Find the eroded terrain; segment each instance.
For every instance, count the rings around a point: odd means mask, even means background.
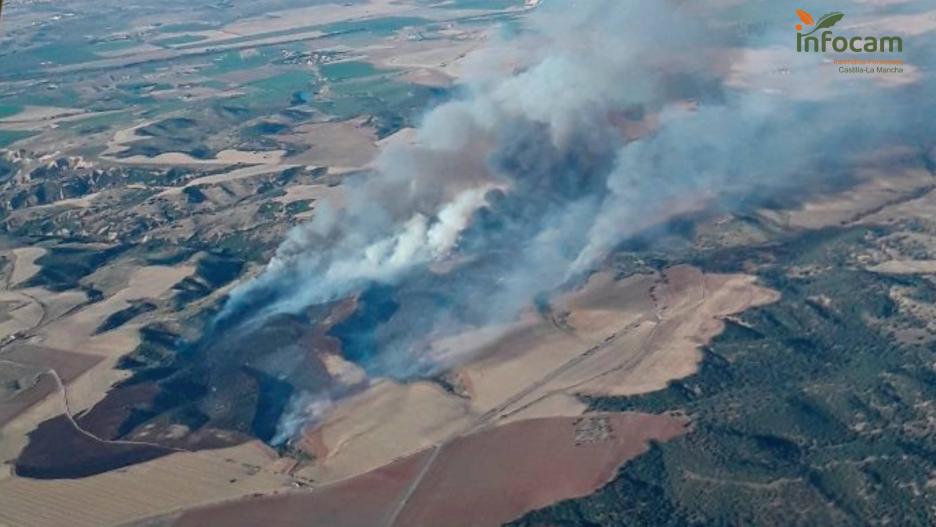
[[[924,141],[867,151],[858,171],[831,175],[813,189],[781,192],[726,210],[706,189],[645,216],[596,269],[527,306],[512,320],[425,339],[425,349],[446,366],[414,378],[376,375],[361,357],[369,333],[407,292],[375,286],[339,301],[271,318],[247,331],[217,331],[214,319],[234,287],[258,275],[292,227],[346,203],[348,178],[369,177],[381,148],[414,142],[424,110],[457,94],[471,54],[497,35],[521,31],[539,1],[320,1],[152,5],[90,1],[67,4],[7,2],[2,48],[22,51],[0,54],[0,358],[0,523],[14,525],[320,525],[324,526],[521,525],[771,524],[786,521],[794,504],[801,520],[846,525],[868,517],[931,523],[935,516],[932,455],[933,274],[936,269],[936,185],[932,148]],[[629,108],[610,118],[627,141],[655,135],[662,125],[655,109]],[[720,80],[733,89],[754,91],[748,54],[721,51],[734,61]],[[449,286],[461,261],[433,267],[421,294]],[[694,112],[703,95],[676,88],[669,97],[682,112]],[[296,405],[315,417],[282,432]],[[780,97],[804,96],[794,88]]]

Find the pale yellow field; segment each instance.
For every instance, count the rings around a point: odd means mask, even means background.
[[[470,32],[464,31],[449,35],[447,39],[441,41],[414,41],[399,39],[382,46],[372,48],[367,50],[368,59],[372,61],[378,66],[385,69],[401,69],[405,71],[404,79],[412,83],[434,86],[449,86],[462,75],[461,64],[470,53],[483,47],[488,38],[487,30]]]
[[[335,482],[380,467],[396,459],[421,450],[455,435],[469,424],[470,412],[466,402],[449,396],[439,386],[428,383],[414,383],[403,385],[387,380],[381,380],[361,394],[339,404],[332,415],[306,441],[308,451],[322,460],[299,470],[297,474],[320,483]]]
[[[817,197],[805,202],[800,209],[784,211],[761,211],[760,214],[766,219],[783,227],[811,229],[840,225],[861,221],[872,223],[883,220],[889,210],[894,210],[889,206],[898,204],[922,191],[932,187],[932,178],[926,171],[917,169],[895,170],[884,172],[882,168],[868,171],[864,182],[839,194]]]
[[[289,163],[352,169],[362,167],[370,163],[377,153],[375,143],[377,139],[375,130],[366,124],[366,120],[359,118],[341,122],[320,123],[301,125],[288,134],[278,136],[283,140],[307,146],[308,150],[289,158]]]
[[[31,329],[39,325],[44,315],[44,309],[40,303],[26,292],[18,291],[0,291],[0,339],[5,339],[19,332]]]
[[[61,394],[57,393],[34,405],[11,421],[0,428],[0,462],[15,460],[18,454],[27,445],[27,434],[31,432],[42,422],[65,412],[65,405]],[[3,488],[6,479],[14,478],[11,465],[4,465],[0,473],[0,488]],[[1,526],[4,520],[0,519]]]
[[[893,260],[867,267],[871,271],[886,274],[936,274],[936,260]]]
[[[149,121],[144,122],[116,131],[112,139],[108,142],[106,150],[100,154],[100,158],[113,162],[122,164],[167,165],[234,165],[240,163],[274,165],[281,162],[284,152],[280,150],[265,152],[230,150],[219,151],[214,159],[197,159],[183,153],[175,152],[167,152],[151,157],[136,155],[123,158],[115,157],[118,153],[126,150],[130,144],[144,138],[137,134],[137,130],[153,123]]]
[[[87,306],[71,315],[42,328],[37,335],[37,342],[45,346],[65,350],[78,349],[84,352],[112,357],[126,354],[134,348],[138,341],[138,324],[131,322],[117,329],[97,335],[92,334],[108,316],[130,306],[129,300],[157,298],[168,291],[175,284],[193,272],[193,266],[150,266],[136,269],[131,276],[127,285],[117,293],[101,301]]]
[[[219,152],[215,158],[209,159],[196,159],[185,153],[173,152],[167,152],[151,157],[136,155],[123,158],[107,157],[111,161],[126,164],[161,165],[233,165],[242,163],[255,164],[275,164],[281,162],[284,152],[279,150],[266,152],[262,152],[231,150],[224,150]]]
[[[98,335],[93,333],[108,316],[130,305],[129,300],[157,298],[166,293],[176,283],[193,271],[191,266],[151,266],[124,270],[105,268],[94,275],[104,289],[111,290],[112,294],[102,301],[78,308],[86,299],[85,293],[74,291],[54,293],[41,288],[33,288],[14,291],[0,291],[0,299],[7,298],[24,304],[11,312],[12,318],[0,324],[0,336],[16,331],[32,330],[30,343],[69,352],[78,352],[101,356],[105,359],[67,385],[68,408],[72,414],[88,409],[102,399],[113,384],[127,377],[128,372],[114,368],[118,359],[135,348],[139,342],[139,321],[132,321],[117,329]],[[26,443],[26,435],[41,422],[65,411],[61,393],[56,392],[14,419],[0,430],[3,446],[0,451],[4,459],[12,459]]]
[[[232,448],[194,453],[180,453],[112,472],[77,480],[33,480],[14,477],[0,480],[0,525],[40,527],[79,526],[97,527],[121,524],[191,506],[240,496],[256,492],[269,492],[293,487],[295,480],[283,472],[284,467],[274,452],[260,442],[252,442]]]
[[[345,5],[335,4],[328,4],[282,10],[269,13],[264,16],[245,19],[224,27],[223,31],[230,34],[239,35],[253,35],[305,26],[320,25],[325,25],[343,21],[356,19],[389,16],[398,16],[402,13],[414,11],[412,5],[405,2],[398,2],[391,0],[373,0],[366,3]]]
[[[435,384],[420,382],[403,385],[382,379],[360,394],[338,403],[328,417],[308,434],[304,448],[317,459],[299,470],[300,474],[321,483],[341,480],[371,470],[424,448],[476,430],[526,418],[580,415],[586,407],[574,396],[581,393],[615,395],[644,393],[662,388],[669,381],[694,374],[701,358],[698,349],[723,329],[722,319],[745,309],[777,300],[777,293],[759,286],[752,277],[741,275],[706,275],[690,267],[675,267],[660,274],[637,275],[617,281],[610,273],[595,274],[583,288],[565,295],[554,303],[554,312],[545,318],[531,312],[515,323],[476,331],[436,342],[434,352],[443,357],[454,355],[474,358],[445,377],[456,393],[447,392]]]
[[[287,204],[298,201],[315,200],[315,201],[322,200],[327,201],[333,205],[340,206],[343,192],[340,186],[334,186],[313,184],[311,185],[295,185],[288,188],[285,194],[274,199],[274,201],[284,204]]]
[[[68,108],[41,106],[25,106],[22,111],[12,116],[0,119],[0,126],[19,123],[33,123],[50,120],[61,117],[83,114],[85,110],[80,110],[72,108]]]
[[[258,164],[242,168],[237,168],[228,172],[197,178],[190,181],[184,185],[179,187],[172,187],[165,190],[158,194],[157,197],[162,197],[176,195],[180,194],[184,188],[197,185],[205,185],[222,183],[277,172],[297,165]]]

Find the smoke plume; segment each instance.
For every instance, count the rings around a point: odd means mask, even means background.
[[[466,61],[459,95],[427,112],[412,141],[393,143],[381,152],[374,171],[345,180],[343,203],[319,204],[314,220],[291,231],[262,275],[234,290],[218,320],[247,324],[355,295],[387,307],[345,338],[345,355],[374,376],[408,377],[429,374],[448,365],[428,345],[433,339],[469,328],[510,321],[538,297],[590,272],[624,240],[684,207],[707,206],[732,210],[751,196],[810,186],[825,177],[847,172],[857,153],[910,141],[931,129],[924,111],[933,89],[928,75],[922,74],[933,49],[928,34],[906,39],[904,59],[918,66],[896,82],[877,76],[862,78],[839,74],[822,54],[796,54],[793,10],[761,2],[756,10],[744,3],[617,0],[548,0],[524,20],[523,31],[494,41]],[[907,10],[911,7],[861,3],[846,13],[854,21],[883,9]],[[284,425],[285,434],[297,423],[293,414]]]

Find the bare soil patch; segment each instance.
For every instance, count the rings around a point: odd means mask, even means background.
[[[245,526],[264,525],[280,527],[373,527],[381,525],[391,510],[399,501],[422,469],[429,457],[429,451],[423,451],[358,477],[328,487],[315,492],[293,493],[256,498],[249,498],[186,512],[173,524],[178,527],[191,527],[207,525]]]
[[[517,322],[497,328],[484,328],[435,342],[432,347],[441,357],[450,354],[468,362],[444,375],[445,386],[428,382],[398,383],[381,379],[357,395],[338,402],[324,420],[308,431],[306,449],[316,460],[302,466],[297,473],[320,482],[337,481],[362,473],[435,444],[442,444],[460,435],[534,418],[580,415],[586,409],[577,395],[620,395],[650,392],[695,372],[701,357],[699,348],[724,329],[722,319],[747,308],[775,300],[777,294],[758,285],[753,277],[745,275],[706,275],[694,268],[682,265],[657,273],[618,278],[612,273],[597,273],[581,288],[554,301],[550,313],[527,313]]]
[[[19,284],[26,281],[38,272],[41,268],[34,262],[46,253],[45,249],[38,247],[23,247],[12,250],[15,258],[14,268],[9,280],[10,287],[14,287]]]
[[[348,121],[319,123],[302,125],[290,133],[278,136],[284,140],[307,146],[309,149],[287,160],[292,163],[343,168],[360,168],[371,162],[378,151],[376,145],[377,138],[376,131],[361,118]]]
[[[462,437],[444,445],[427,449],[360,476],[313,491],[244,499],[185,512],[173,525],[180,527],[207,525],[245,526],[262,524],[279,527],[424,527],[428,526],[467,527],[498,526],[531,510],[563,499],[587,495],[610,480],[622,463],[646,451],[649,440],[666,441],[685,432],[685,423],[673,417],[630,413],[592,414],[583,417],[534,419],[494,428]]]
[[[262,492],[269,492],[293,487],[297,482],[284,473],[275,453],[257,440],[231,448],[191,453],[177,453],[133,466],[81,479],[42,480],[14,477],[0,480],[0,525],[28,525],[32,527],[58,527],[64,525],[87,527],[122,525],[148,517],[169,514],[181,509]]]
[[[608,482],[624,462],[646,451],[650,440],[666,441],[684,432],[683,422],[671,417],[642,414],[589,414],[579,418],[555,418],[527,420],[483,431],[445,444],[392,525],[396,527],[416,527],[432,525],[451,527],[495,527],[516,518],[528,511],[565,499],[587,495]]]

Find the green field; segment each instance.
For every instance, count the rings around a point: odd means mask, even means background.
[[[19,113],[23,110],[23,107],[18,105],[6,105],[0,104],[0,119],[1,119],[13,116]]]
[[[401,82],[391,74],[358,78],[350,78],[332,85],[329,99],[317,100],[312,104],[316,109],[340,119],[346,119],[361,115],[370,115],[380,137],[384,137],[393,133],[403,127],[413,126],[418,118],[435,97],[445,97],[445,91],[437,89]]]
[[[232,38],[218,41],[217,45],[226,45],[239,44],[264,39],[289,36],[304,33],[318,31],[325,34],[338,34],[364,32],[384,36],[389,36],[404,28],[411,27],[419,27],[431,24],[432,20],[416,17],[387,17],[365,20],[344,22],[322,25],[311,25]],[[197,44],[183,44],[179,46],[182,50],[197,46]]]
[[[129,39],[120,40],[104,41],[91,44],[89,47],[92,52],[102,52],[117,51],[141,45],[140,41]]]
[[[325,77],[334,82],[363,77],[372,76],[382,72],[369,63],[351,61],[349,62],[343,62],[323,64],[320,68],[321,72]]]
[[[18,131],[0,130],[0,148],[4,148],[17,141],[31,136],[35,134],[34,132],[24,131]]]
[[[313,84],[314,78],[310,71],[303,69],[295,69],[245,84],[245,86],[251,88],[251,93],[236,100],[252,108],[276,106],[286,107],[290,104],[295,93],[310,90],[314,88]]]
[[[50,44],[0,57],[0,71],[13,71],[17,72],[34,70],[51,65],[67,65],[90,61],[101,58],[90,50],[91,46],[82,43]]]
[[[385,17],[381,18],[363,20],[345,21],[321,26],[322,30],[328,33],[338,33],[365,32],[379,35],[380,36],[388,36],[408,27],[421,27],[432,23],[434,21],[428,19],[417,17]]]
[[[12,106],[16,107],[31,106],[51,106],[69,108],[73,108],[80,107],[81,101],[80,94],[75,90],[59,86],[54,89],[38,89],[26,91],[5,99],[4,106]]]
[[[245,43],[263,39],[287,36],[297,34],[318,30],[320,26],[303,26],[289,29],[231,38],[217,41],[217,45],[229,45]],[[184,49],[197,47],[197,44],[184,44],[179,46],[180,49]]]
[[[85,118],[68,121],[61,124],[61,127],[67,129],[74,129],[77,133],[82,134],[97,133],[114,128],[117,124],[128,124],[132,119],[128,112],[116,111],[117,112],[108,113],[101,115],[92,115]]]

